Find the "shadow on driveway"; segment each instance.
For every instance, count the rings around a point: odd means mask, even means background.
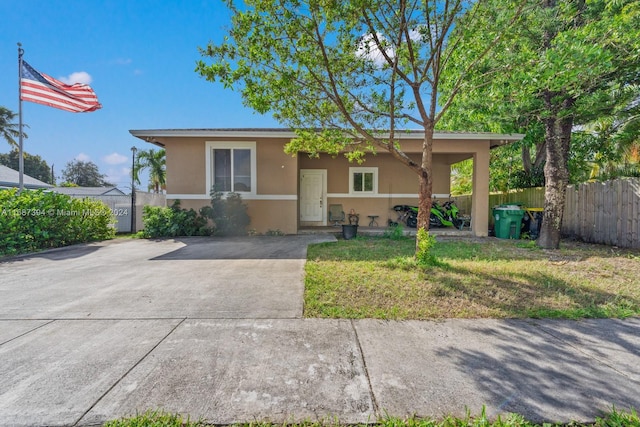
[[[39,258],[46,259],[52,261],[60,261],[78,258],[94,253],[102,247],[98,244],[93,244],[90,243],[86,244],[80,244],[46,250],[41,252],[5,257],[0,257],[0,264],[4,263],[19,262],[25,261],[30,259]]]
[[[175,238],[174,241],[182,243],[184,246],[175,250],[150,259],[152,260],[237,260],[264,259],[295,260],[306,259],[308,244],[335,241],[335,237],[322,235],[297,235],[295,236],[262,236],[240,237],[199,237]]]

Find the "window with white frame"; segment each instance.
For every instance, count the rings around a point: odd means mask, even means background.
[[[377,194],[378,190],[378,167],[349,167],[349,189],[350,194]]]
[[[207,162],[208,168],[207,172],[208,180],[207,191],[214,190],[224,192],[233,192],[255,194],[256,190],[256,169],[255,142],[249,142],[233,143],[229,142],[207,142]]]

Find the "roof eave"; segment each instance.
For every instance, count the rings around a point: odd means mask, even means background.
[[[23,182],[23,188],[28,189],[46,189],[53,188],[53,186],[48,184],[35,184]],[[0,181],[0,188],[16,188],[20,187],[18,182],[6,181]]]
[[[278,138],[291,139],[297,136],[296,132],[286,129],[151,129],[147,130],[131,130],[129,131],[133,136],[150,143],[164,147],[164,143],[158,138],[179,137],[193,137],[216,138],[220,137],[239,138]],[[474,140],[488,140],[492,141],[492,147],[509,143],[521,140],[525,136],[522,134],[508,134],[486,133],[462,132],[434,132],[434,139],[445,140],[457,140],[461,139]],[[408,131],[400,131],[395,134],[398,139],[416,139],[424,136],[424,132],[417,130],[412,130]]]

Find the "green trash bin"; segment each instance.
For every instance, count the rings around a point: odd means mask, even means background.
[[[505,204],[494,207],[493,212],[495,223],[495,235],[497,238],[510,239],[520,239],[522,220],[525,212],[517,205],[509,205]]]

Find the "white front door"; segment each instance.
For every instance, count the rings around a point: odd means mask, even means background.
[[[300,170],[300,220],[307,222],[325,222],[326,219],[324,214],[326,201],[326,170],[306,169]]]

